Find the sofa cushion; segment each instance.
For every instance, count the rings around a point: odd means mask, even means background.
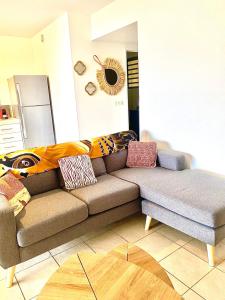
[[[180,171],[189,168],[190,163],[187,158],[185,154],[181,152],[172,150],[173,149],[165,149],[163,150],[158,150],[158,162],[159,166],[172,170]]]
[[[91,159],[92,165],[94,172],[94,173],[96,177],[106,174],[106,169],[105,164],[103,158],[94,158],[96,159]],[[57,170],[57,175],[59,180],[59,184],[61,188],[63,188],[65,187],[65,183],[60,169],[59,167]]]
[[[3,195],[7,199],[10,206],[13,207],[15,217],[22,210],[29,201],[31,197],[27,189],[26,188],[19,179],[15,177],[12,173],[8,172],[8,173],[1,177],[0,180],[0,195]]]
[[[215,174],[200,170],[192,170],[188,169],[183,171],[172,171],[162,168],[157,168],[153,169],[124,169],[111,173],[115,176],[136,183],[140,186],[140,193],[142,197],[185,217],[202,224],[214,228],[216,228],[225,224],[225,181],[224,177]]]
[[[156,167],[157,151],[157,146],[156,142],[152,141],[151,142],[147,142],[131,141],[128,146],[128,153],[126,166],[131,168],[134,167],[141,167],[152,168]]]
[[[26,206],[16,217],[17,227],[17,238],[19,246],[24,247],[30,245],[53,235],[67,228],[83,221],[88,217],[88,211],[87,207],[84,202],[81,201],[72,195],[60,189],[56,189],[51,191],[37,195],[31,198],[30,202]]]
[[[168,176],[173,175],[174,171],[166,169],[159,167],[157,167],[153,168],[126,168],[116,171],[110,173],[110,175],[114,176],[121,179],[134,183],[140,186],[141,185],[145,183],[146,184],[151,184],[151,182],[155,177],[157,181],[158,179],[159,181],[162,176]]]
[[[96,177],[106,174],[106,169],[105,164],[103,158],[94,158],[96,159],[91,159],[93,169]]]
[[[121,205],[129,202],[138,198],[139,196],[139,189],[137,185],[120,179],[110,175],[106,174],[99,177],[96,184],[81,188],[70,191],[72,194],[87,204],[90,215],[96,214],[104,211]]]
[[[49,191],[55,189],[57,189],[59,186],[59,182],[56,170],[50,170],[50,171],[38,174],[35,174],[26,178],[21,179],[22,182],[32,196]]]
[[[62,173],[60,169],[61,168],[57,168],[57,174],[59,182],[59,186],[60,188],[64,188],[65,187],[65,183],[63,178]]]
[[[109,155],[103,157],[105,164],[107,173],[112,173],[110,172],[116,171],[122,169],[126,167],[127,157],[128,151],[126,150],[123,150],[119,151]]]
[[[93,184],[97,182],[93,169],[90,157],[87,155],[77,155],[75,156],[65,157],[60,159],[59,162],[60,168],[65,184],[65,189],[70,190],[86,186]]]

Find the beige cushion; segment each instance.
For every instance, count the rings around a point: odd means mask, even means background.
[[[57,176],[57,172],[56,170],[53,170],[42,173],[33,175],[23,179],[21,179],[22,182],[32,196],[49,191],[55,189],[57,189],[59,186],[59,181]]]
[[[107,174],[102,176],[98,177],[96,184],[81,188],[70,191],[73,195],[85,202],[87,205],[89,210],[89,214],[93,215],[118,206],[136,199],[139,197],[139,189],[137,185],[120,179]]]
[[[128,151],[126,150],[122,150],[120,151],[119,151],[110,155],[105,156],[104,159],[105,164],[107,173],[109,173],[122,169],[126,167],[127,157]]]
[[[17,238],[19,246],[25,247],[46,238],[51,236],[67,228],[83,221],[88,217],[88,211],[87,207],[84,202],[81,201],[72,195],[60,189],[56,189],[42,194],[37,195],[31,198],[31,200],[23,210],[16,218],[17,226]]]
[[[106,169],[105,164],[103,158],[94,158],[96,159],[91,159],[93,169],[96,177],[106,174]]]
[[[116,171],[111,173],[111,175],[126,181],[131,182],[136,184],[142,188],[145,185],[151,186],[153,182],[155,183],[159,182],[160,183],[163,179],[164,185],[167,179],[174,174],[174,171],[167,169],[159,167],[155,167],[157,168],[127,168]]]
[[[61,172],[60,168],[58,168],[56,169],[59,182],[59,184],[60,188],[64,188],[65,187],[65,183]]]

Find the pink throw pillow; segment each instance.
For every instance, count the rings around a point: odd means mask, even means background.
[[[153,168],[156,166],[157,152],[157,144],[154,142],[146,142],[130,141],[128,147],[128,151],[127,164],[126,162],[127,167],[138,167]]]

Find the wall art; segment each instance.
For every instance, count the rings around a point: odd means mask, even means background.
[[[119,93],[123,87],[125,82],[125,73],[121,65],[116,59],[110,58],[106,58],[104,62],[102,64],[97,55],[94,55],[93,57],[95,61],[96,62],[101,66],[101,70],[97,70],[96,76],[100,87],[103,91],[110,95],[115,95]]]
[[[85,91],[90,95],[94,95],[97,89],[95,84],[92,82],[88,82],[86,86],[85,87]]]
[[[77,61],[75,65],[74,66],[74,71],[79,75],[83,75],[86,70],[86,68],[85,64],[81,61]]]

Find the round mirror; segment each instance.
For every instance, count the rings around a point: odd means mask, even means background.
[[[118,77],[117,72],[113,69],[105,69],[105,79],[107,82],[109,84],[113,86],[117,83],[118,79]]]
[[[96,55],[94,55],[94,59],[102,68],[101,70],[97,70],[97,78],[100,88],[108,94],[113,95],[114,95],[118,94],[121,89],[123,88],[125,81],[125,72],[124,72],[122,67],[118,61],[114,59],[110,58],[108,58],[103,62],[105,63],[101,63],[99,59]]]

